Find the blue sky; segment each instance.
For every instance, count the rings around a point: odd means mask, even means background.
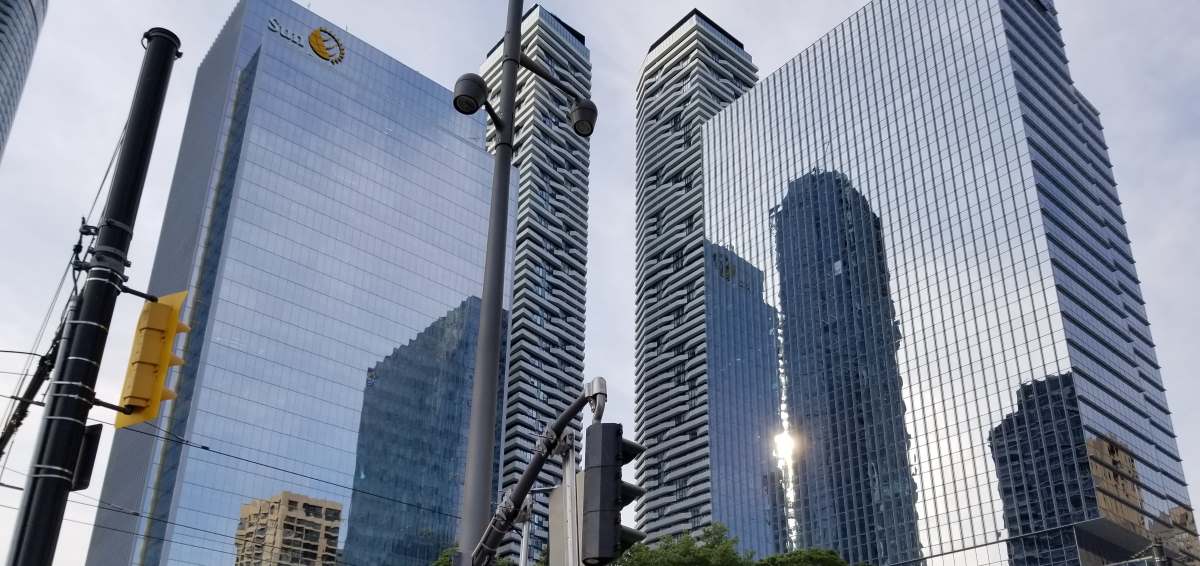
[[[51,0],[50,12],[0,171],[0,241],[11,243],[0,252],[7,274],[0,286],[0,349],[28,349],[67,256],[80,215],[85,214],[126,116],[142,52],[137,42],[145,28],[164,25],[181,35],[185,57],[176,65],[132,250],[132,286],[143,287],[149,272],[196,68],[235,0]],[[1200,294],[1194,290],[1200,277],[1200,103],[1200,3],[1177,0],[1058,0],[1074,81],[1101,111],[1166,383],[1188,477],[1200,482],[1200,413],[1190,405],[1200,397],[1200,382],[1191,368],[1200,367]],[[593,89],[601,113],[592,153],[586,375],[606,375],[613,395],[608,415],[632,428],[634,275],[633,94],[642,57],[650,43],[692,7],[698,7],[745,43],[764,77],[865,3],[861,0],[604,1],[546,0],[546,6],[589,37],[594,66]],[[499,39],[503,18],[502,1],[300,0],[306,6],[442,84],[449,86],[460,73],[477,70],[483,54]],[[130,336],[117,332],[110,341],[99,389],[102,399],[117,397]],[[81,565],[89,533],[85,525],[66,524],[56,564]],[[18,441],[8,467],[25,472],[39,414],[36,410]],[[113,328],[132,328],[139,302],[128,296],[121,302]],[[14,512],[0,507],[0,552],[6,553]],[[95,510],[85,504],[71,504],[67,517],[90,523]],[[0,505],[17,506],[19,493],[0,489]],[[0,358],[1,371],[21,370],[19,359]],[[10,392],[12,376],[0,373],[0,392]],[[87,502],[100,494],[95,488],[72,497]],[[9,471],[1,480],[20,485],[24,478]],[[99,486],[104,467],[101,462],[92,485]]]

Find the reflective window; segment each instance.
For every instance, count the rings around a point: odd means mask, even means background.
[[[102,499],[122,509],[140,511],[141,519],[113,508],[99,513],[100,525],[121,525],[143,537],[97,528],[91,564],[173,564],[427,564],[453,542],[459,508],[479,316],[492,161],[485,149],[483,118],[458,116],[450,105],[451,92],[288,0],[247,0],[239,5],[200,68],[152,284],[159,292],[173,284],[190,289],[185,364],[175,378],[179,396],[166,417],[141,432],[122,432],[116,443]],[[323,41],[327,53],[340,52],[326,60],[310,42]],[[143,478],[138,493],[129,493],[129,478]]]
[[[797,546],[833,548],[851,563],[1072,564],[1129,560],[1157,535],[1179,556],[1197,555],[1195,524],[1097,112],[1071,82],[1052,2],[1034,0],[878,1],[871,2],[709,121],[704,128],[705,237],[709,243],[708,278],[743,277],[745,295],[761,294],[761,300],[709,291],[710,361],[722,351],[740,354],[740,376],[750,388],[763,360],[772,359],[794,453],[781,472],[785,520]]]

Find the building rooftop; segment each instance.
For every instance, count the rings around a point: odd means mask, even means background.
[[[569,33],[582,44],[586,44],[586,39],[584,35],[548,10],[542,7],[542,12],[553,18],[556,21]],[[526,18],[536,9],[541,8],[540,4],[533,4],[522,16],[522,22]],[[488,57],[503,45],[503,37],[486,53]]]
[[[674,32],[682,26],[691,18],[695,16],[703,21],[726,37],[738,47],[744,50],[744,44],[716,23],[710,18],[698,9],[693,9],[682,18],[650,45],[648,52],[652,51]]]

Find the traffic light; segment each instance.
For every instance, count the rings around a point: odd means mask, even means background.
[[[645,538],[646,534],[621,525],[621,509],[645,493],[643,489],[622,481],[621,467],[642,453],[646,448],[622,437],[622,426],[615,423],[593,423],[586,431],[584,483],[584,499],[582,510],[581,558],[583,563],[592,566],[606,565],[616,560],[626,549]]]
[[[183,364],[183,360],[173,355],[173,347],[176,336],[189,330],[186,324],[178,320],[187,292],[183,291],[160,297],[157,302],[146,302],[139,317],[120,402],[120,406],[133,408],[131,414],[117,413],[115,427],[122,428],[134,425],[158,417],[160,402],[176,398],[174,392],[166,388],[166,378],[170,367]]]

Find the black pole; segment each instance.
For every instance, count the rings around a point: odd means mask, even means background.
[[[482,535],[491,511],[493,458],[496,424],[495,411],[498,387],[506,245],[514,135],[517,74],[521,51],[522,0],[509,0],[506,29],[502,46],[499,122],[495,123],[496,139],[489,225],[479,330],[477,342],[463,493],[461,503],[461,517],[457,539],[461,551],[469,554]]]
[[[0,435],[0,459],[11,441],[27,416],[29,407],[57,364],[61,345],[65,343],[64,325],[60,325],[55,334],[50,351],[39,358],[37,368],[17,402],[12,414]],[[67,318],[71,318],[74,306],[74,299],[70,300],[67,309]]]
[[[59,345],[62,340],[62,327],[60,326],[59,331],[54,333],[54,342],[48,353],[37,360],[37,369],[29,380],[29,384],[25,384],[25,391],[17,401],[17,407],[13,408],[12,415],[5,424],[4,432],[0,432],[0,458],[4,457],[4,453],[8,448],[8,444],[17,433],[17,429],[25,422],[25,416],[29,416],[29,406],[42,388],[54,367],[54,361],[59,355]]]
[[[93,403],[95,385],[116,300],[122,291],[128,251],[172,67],[179,55],[180,40],[174,33],[162,28],[153,28],[143,35],[145,54],[128,119],[126,132],[88,267],[87,276],[79,299],[77,316],[66,321],[71,337],[65,362],[57,367],[48,389],[47,404],[12,541],[8,564],[12,566],[44,566],[52,564],[69,493],[75,478],[75,469],[83,443],[88,413]]]

